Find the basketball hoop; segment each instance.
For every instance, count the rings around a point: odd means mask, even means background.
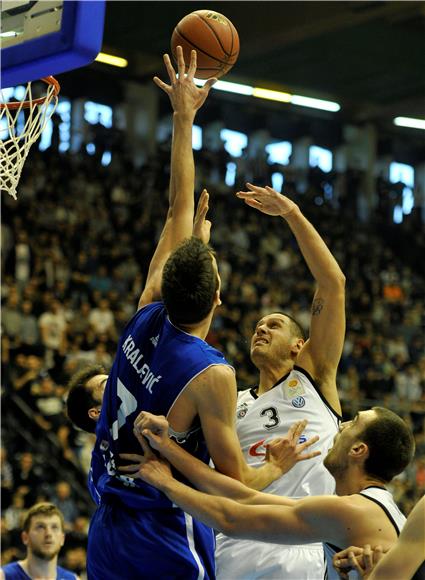
[[[7,191],[16,201],[17,197],[17,188],[24,164],[30,149],[33,144],[40,136],[57,107],[60,84],[52,75],[41,79],[47,86],[47,91],[45,96],[38,98],[33,98],[31,82],[27,84],[23,100],[6,103],[1,90],[0,115],[0,189]],[[25,108],[25,114],[21,114]]]

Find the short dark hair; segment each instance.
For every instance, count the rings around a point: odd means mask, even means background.
[[[300,323],[293,317],[287,313],[278,311],[278,313],[286,317],[290,320],[290,326],[291,332],[294,337],[301,338],[305,341],[307,338],[306,333]]]
[[[87,432],[94,433],[96,429],[96,422],[87,415],[90,408],[99,406],[99,401],[94,398],[93,394],[93,390],[87,387],[87,382],[96,375],[102,374],[106,374],[105,368],[100,365],[91,365],[75,373],[71,378],[68,384],[68,389],[66,397],[66,406],[67,416],[74,425]]]
[[[62,531],[64,531],[65,526],[64,521],[64,517],[61,511],[54,504],[47,502],[41,502],[32,506],[26,513],[24,518],[22,527],[24,532],[28,532],[31,526],[31,521],[33,517],[38,516],[53,517],[51,516],[57,515],[60,519]]]
[[[212,308],[216,291],[218,287],[218,277],[213,265],[212,257],[214,253],[211,247],[195,237],[191,237],[183,242],[169,257],[163,269],[161,292],[164,303],[171,321],[176,324],[188,324],[200,322],[208,315]]]
[[[372,410],[376,412],[377,417],[366,426],[363,432],[360,436],[363,442],[367,444],[369,449],[369,455],[365,463],[364,468],[367,474],[375,477],[386,483],[390,482],[394,477],[403,471],[413,458],[415,448],[415,444],[413,434],[411,430],[403,419],[389,409],[378,407],[373,407]]]

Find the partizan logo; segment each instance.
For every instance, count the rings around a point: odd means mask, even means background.
[[[242,403],[237,409],[237,419],[241,419],[244,418],[248,410],[248,406],[247,403]]]

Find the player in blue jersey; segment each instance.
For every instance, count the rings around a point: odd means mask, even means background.
[[[27,580],[44,578],[62,580],[79,580],[76,574],[57,565],[58,555],[65,541],[64,520],[62,513],[53,503],[37,503],[28,510],[23,523],[22,541],[27,548],[27,554],[25,559],[7,564],[0,571],[0,579],[11,580]]]
[[[194,167],[192,147],[192,127],[196,112],[202,105],[214,81],[207,81],[203,88],[197,88],[193,80],[196,67],[196,52],[192,53],[187,75],[182,50],[177,48],[178,78],[167,54],[164,58],[170,81],[169,85],[155,77],[155,83],[168,94],[173,108],[173,123],[169,207],[166,222],[151,263],[138,311],[124,329],[110,374],[96,373],[84,382],[98,398],[105,385],[101,413],[96,406],[90,409],[89,421],[97,417],[96,440],[90,475],[90,490],[99,506],[92,520],[89,533],[87,566],[89,579],[172,578],[214,578],[214,532],[174,506],[165,495],[146,483],[124,476],[117,470],[120,453],[141,451],[133,432],[134,421],[141,410],[168,416],[174,439],[188,451],[206,463],[212,458],[218,470],[260,490],[288,469],[286,445],[262,467],[257,469],[246,466],[235,431],[236,385],[234,373],[222,354],[205,342],[215,309],[220,303],[220,279],[214,254],[208,244],[210,223],[205,219],[208,208],[208,193],[203,191],[194,223]],[[68,398],[68,415],[73,419]]]

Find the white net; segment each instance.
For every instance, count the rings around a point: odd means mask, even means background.
[[[0,89],[1,98],[0,107],[0,190],[8,192],[13,198],[17,200],[17,188],[24,164],[31,147],[40,136],[54,112],[58,103],[58,85],[47,83],[47,95],[42,98],[33,98],[32,83],[30,82],[26,87],[24,96],[20,102],[7,105],[3,93]]]

